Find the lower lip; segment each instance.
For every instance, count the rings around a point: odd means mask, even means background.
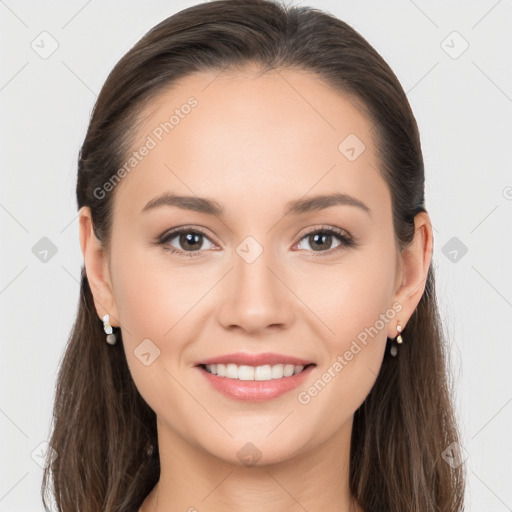
[[[221,393],[230,398],[238,400],[254,402],[261,402],[276,398],[297,387],[305,380],[314,367],[314,365],[310,365],[301,372],[292,376],[264,381],[247,381],[223,377],[209,373],[202,367],[198,367],[201,372],[212,386]]]

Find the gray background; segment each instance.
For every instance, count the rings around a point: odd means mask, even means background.
[[[511,226],[512,214],[512,166],[510,156],[512,141],[512,1],[373,1],[297,0],[292,3],[312,5],[335,14],[358,30],[388,62],[404,86],[419,124],[427,176],[426,201],[435,231],[434,250],[438,293],[451,349],[457,408],[467,458],[469,511],[503,512],[512,510],[512,435],[512,347],[510,329],[512,314]],[[48,438],[56,371],[76,313],[82,257],[79,244],[75,195],[76,159],[96,96],[113,65],[151,26],[196,1],[157,1],[143,2],[83,1],[37,2],[0,0],[1,73],[0,78],[1,132],[0,245],[0,377],[0,512],[41,511],[39,493],[42,471],[37,462]]]

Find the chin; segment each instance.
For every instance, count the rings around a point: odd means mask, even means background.
[[[232,440],[225,446],[221,446],[217,445],[213,447],[204,446],[204,449],[214,456],[225,461],[227,463],[243,467],[259,467],[277,464],[285,462],[301,454],[306,448],[298,448],[298,440],[287,438],[285,443],[283,439],[279,439],[277,435],[275,439],[265,439],[265,435],[260,434],[251,438],[248,434]]]

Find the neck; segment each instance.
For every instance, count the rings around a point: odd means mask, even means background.
[[[260,512],[264,503],[265,512],[298,512],[322,510],[341,512],[362,512],[351,498],[349,487],[349,461],[352,421],[345,423],[342,429],[320,445],[278,463],[264,465],[246,466],[225,461],[211,455],[186,442],[167,427],[158,422],[158,435],[161,471],[159,481],[145,501],[139,512],[198,512],[202,510],[217,512],[228,510],[243,510],[247,512]]]

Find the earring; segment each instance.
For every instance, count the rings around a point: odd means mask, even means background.
[[[107,335],[106,338],[106,342],[111,345],[115,345],[117,341],[116,336],[113,332],[113,327],[110,325],[109,320],[109,314],[105,314],[103,317],[103,326],[104,330]]]
[[[401,334],[400,334],[402,329],[401,325],[397,325],[397,330],[399,334],[397,335],[396,340],[398,344],[401,344],[403,340]]]
[[[403,327],[399,324],[398,323],[397,328],[398,334],[396,338],[396,343],[400,345],[403,341],[401,334],[402,328]],[[396,356],[398,351],[397,346],[398,345],[394,344],[390,347],[390,354],[394,357]]]

